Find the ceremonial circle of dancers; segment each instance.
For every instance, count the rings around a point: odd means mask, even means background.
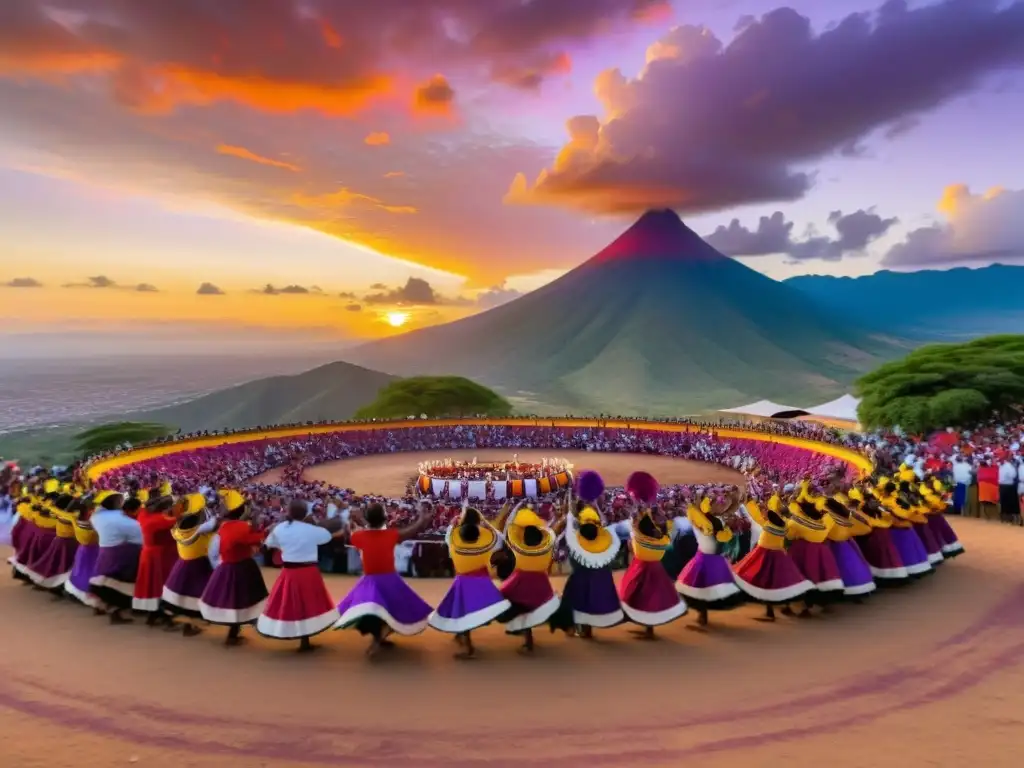
[[[353,515],[354,532],[334,531],[307,522],[307,504],[293,501],[286,519],[264,534],[250,527],[248,501],[236,490],[219,491],[224,512],[214,517],[202,493],[173,498],[169,484],[126,496],[109,490],[91,493],[52,480],[17,500],[17,520],[12,531],[14,578],[54,594],[54,599],[73,598],[118,625],[132,621],[127,612],[144,613],[148,625],[192,636],[202,631],[199,622],[228,626],[227,645],[239,645],[245,625],[270,638],[299,641],[301,650],[311,650],[311,638],[330,629],[354,629],[371,639],[367,653],[372,656],[391,645],[393,636],[415,636],[429,628],[453,635],[461,659],[475,656],[474,631],[496,621],[523,640],[522,653],[534,651],[534,631],[544,626],[582,638],[625,622],[636,625],[639,638],[654,639],[656,628],[677,620],[693,607],[699,616],[691,628],[706,632],[710,613],[750,602],[765,606],[761,621],[775,621],[775,608],[787,616],[805,617],[830,610],[838,600],[859,602],[878,587],[903,583],[923,576],[964,550],[945,517],[947,491],[936,478],[921,481],[905,466],[895,477],[858,481],[839,493],[816,493],[808,482],[772,495],[763,507],[736,491],[714,503],[708,496],[687,508],[698,549],[674,581],[660,561],[672,545],[671,523],[656,521],[657,480],[644,471],[632,473],[625,487],[632,504],[630,545],[633,557],[618,586],[611,570],[622,542],[605,523],[600,503],[606,487],[599,473],[583,470],[549,522],[524,503],[506,505],[493,523],[468,504],[444,536],[456,577],[436,609],[424,602],[395,571],[394,548],[426,528],[432,513],[426,504],[418,521],[403,529],[388,527],[385,509],[377,503]],[[328,592],[317,563],[317,548],[344,534],[362,557],[363,575],[337,606]],[[721,551],[734,535],[725,520],[736,514],[747,516],[758,534],[749,553],[733,565]],[[559,596],[548,579],[557,540],[564,534],[572,569]],[[283,568],[269,593],[254,555],[261,545],[280,550]],[[214,568],[211,547],[218,549]]]

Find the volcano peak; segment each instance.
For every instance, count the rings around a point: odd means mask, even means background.
[[[693,263],[715,261],[726,258],[705,242],[681,220],[677,213],[670,209],[653,209],[646,212],[618,238],[592,258],[590,264],[605,264],[611,262],[629,262],[643,260],[652,260]]]

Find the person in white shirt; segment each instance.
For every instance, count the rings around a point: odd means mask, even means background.
[[[1020,501],[1017,493],[1018,475],[1017,465],[1009,457],[1000,463],[998,472],[999,484],[1000,517],[1003,522],[1012,522],[1020,515]]]
[[[325,528],[305,522],[309,511],[308,505],[303,500],[293,500],[289,505],[287,519],[275,526],[265,540],[265,547],[281,550],[282,572],[273,586],[263,611],[256,624],[257,631],[264,636],[279,639],[300,639],[300,651],[314,650],[309,638],[331,628],[339,618],[335,603],[328,592],[318,566],[318,547],[344,535],[345,529],[341,528],[333,534]]]
[[[956,514],[963,514],[967,503],[968,491],[973,481],[973,470],[971,465],[963,456],[958,454],[953,458],[952,471],[954,483],[953,502],[953,509]]]
[[[121,493],[101,492],[96,498],[97,506],[90,519],[90,523],[98,538],[99,550],[94,574],[90,580],[90,591],[101,601],[110,607],[109,618],[111,624],[131,623],[132,619],[123,615],[122,611],[131,609],[134,594],[142,542],[142,531],[138,522],[124,513],[122,509],[125,499]]]

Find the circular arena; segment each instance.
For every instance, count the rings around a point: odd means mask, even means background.
[[[532,659],[515,654],[518,641],[495,626],[480,630],[480,655],[465,665],[453,662],[451,637],[429,630],[416,638],[401,638],[382,663],[367,663],[359,634],[333,631],[320,636],[320,653],[297,657],[293,646],[252,635],[244,649],[224,650],[220,628],[188,639],[139,624],[114,628],[88,611],[7,579],[1,580],[0,728],[0,765],[20,766],[140,764],[154,766],[396,766],[407,760],[419,766],[674,766],[687,759],[704,766],[768,765],[903,766],[912,751],[914,764],[1014,765],[1024,671],[1024,579],[1019,570],[1021,531],[966,518],[953,523],[968,555],[943,565],[933,577],[873,595],[861,605],[844,605],[828,616],[760,624],[756,605],[719,614],[707,632],[690,632],[691,616],[660,628],[657,643],[638,643],[625,626],[601,631],[593,643],[542,632]],[[505,461],[515,452],[526,461],[555,454],[544,448],[441,448],[329,460],[304,469],[305,476],[368,494],[402,494],[419,461],[442,457]],[[581,469],[598,469],[613,486],[641,467],[665,483],[744,483],[733,467],[664,455],[566,451],[556,453]],[[409,423],[320,427],[238,434],[152,446],[99,461],[88,470],[95,480],[189,451],[306,436],[311,430],[402,431]],[[863,456],[837,445],[751,431],[723,429],[716,435],[733,449],[794,459],[780,448],[829,456],[857,474],[871,467]],[[698,430],[685,424],[503,420],[504,427],[540,430],[627,429],[672,433]],[[444,578],[407,581],[432,606],[449,586]],[[353,577],[326,575],[327,587],[336,600],[352,587]],[[273,482],[274,471],[254,476]],[[280,573],[266,569],[268,584]]]

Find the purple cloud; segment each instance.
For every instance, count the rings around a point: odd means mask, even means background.
[[[790,8],[780,8],[744,24],[727,46],[704,27],[678,26],[648,50],[648,63],[639,77],[629,80],[617,69],[602,72],[594,86],[608,116],[602,121],[584,116],[569,121],[570,141],[531,187],[521,174],[513,183],[506,200],[523,203],[559,203],[602,214],[667,206],[686,213],[706,212],[749,203],[800,199],[815,181],[805,165],[831,154],[854,151],[860,142],[877,131],[898,134],[909,129],[917,117],[976,87],[993,71],[1024,65],[1024,1],[950,0],[910,9],[904,0],[889,0],[874,14],[854,13],[817,35],[809,20]]]

